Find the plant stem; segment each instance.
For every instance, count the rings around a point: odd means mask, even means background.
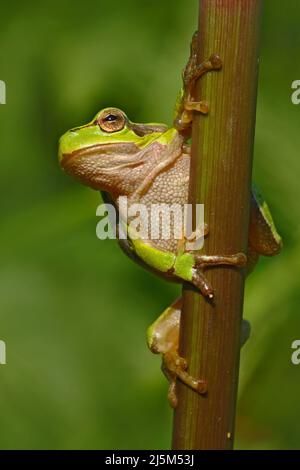
[[[239,252],[247,253],[251,175],[255,120],[258,62],[258,40],[261,0],[199,0],[199,30],[198,59],[199,63],[214,53],[219,53],[224,67],[218,72],[211,72],[197,82],[196,99],[208,100],[210,108],[208,116],[196,116],[193,123],[192,144],[192,157],[189,199],[191,203],[204,203],[206,220],[210,231],[202,251],[208,254],[233,254]],[[238,379],[241,328],[244,288],[244,271],[238,268],[221,266],[208,269],[205,272],[214,289],[215,296],[213,302],[208,301],[186,284],[183,290],[183,310],[181,323],[180,354],[187,359],[190,373],[195,377],[207,380],[208,388],[206,395],[199,395],[178,381],[177,385],[178,405],[174,415],[173,449],[231,449],[233,445],[235,414]]]

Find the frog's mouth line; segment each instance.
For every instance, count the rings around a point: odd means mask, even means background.
[[[69,153],[62,153],[61,160],[61,166],[66,167],[70,162],[72,160],[77,157],[92,156],[102,155],[106,154],[107,155],[111,153],[117,154],[121,154],[132,155],[136,158],[136,154],[140,150],[138,146],[133,143],[107,143],[105,144],[96,144],[80,149],[75,150]],[[127,158],[127,162],[131,162],[129,161],[132,160]]]

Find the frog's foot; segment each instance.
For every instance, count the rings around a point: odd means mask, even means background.
[[[210,71],[215,70],[219,70],[222,66],[222,62],[218,54],[214,53],[206,60],[199,64],[198,63],[197,52],[198,32],[196,31],[193,36],[191,43],[190,50],[190,56],[182,75],[185,94],[191,96],[192,94],[193,88],[197,80],[203,75]]]
[[[148,345],[151,351],[156,354],[162,354],[162,369],[169,382],[168,398],[171,406],[175,408],[177,404],[176,389],[176,381],[178,379],[197,392],[203,394],[206,390],[206,382],[203,380],[199,380],[191,376],[187,371],[187,363],[185,359],[179,356],[178,351],[179,333],[182,299],[180,298],[167,308],[153,324],[149,328],[147,334],[147,339]]]
[[[201,394],[205,394],[207,390],[207,384],[205,380],[200,380],[193,377],[187,372],[187,361],[183,358],[179,356],[177,350],[172,350],[162,355],[162,369],[169,381],[169,385],[168,398],[171,405],[174,409],[177,405],[176,388],[175,390],[176,382],[177,378],[182,382],[198,393]]]
[[[199,64],[197,64],[195,60],[193,60],[187,64],[187,66],[183,73],[183,77],[184,89],[187,97],[191,97],[196,82],[199,78],[205,74],[210,71],[220,70],[222,67],[222,62],[218,54],[212,54],[208,59]]]
[[[174,122],[174,126],[179,132],[186,133],[190,130],[192,120],[194,111],[204,114],[208,114],[209,109],[207,101],[193,101],[195,83],[198,79],[209,71],[218,70],[222,68],[222,62],[218,54],[212,54],[209,59],[206,60],[199,64],[197,62],[197,44],[198,36],[196,31],[193,37],[191,44],[191,50],[189,60],[183,72],[183,88],[182,93],[176,107],[176,114]]]
[[[247,262],[247,256],[243,253],[238,253],[231,255],[200,255],[194,254],[195,264],[193,269],[192,282],[201,292],[205,297],[212,299],[214,295],[212,286],[208,281],[203,273],[203,269],[210,266],[215,266],[226,265],[238,267],[242,267],[246,266]]]

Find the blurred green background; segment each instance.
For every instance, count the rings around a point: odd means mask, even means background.
[[[149,352],[145,343],[145,329],[181,289],[152,276],[125,258],[114,241],[98,241],[95,234],[99,194],[79,185],[61,172],[57,162],[57,140],[68,128],[85,123],[102,107],[111,105],[123,108],[134,121],[171,121],[174,99],[180,84],[180,72],[187,58],[190,39],[197,23],[197,0],[171,2],[128,0],[109,2],[101,0],[50,0],[25,2],[18,0],[1,4],[0,27],[0,79],[7,83],[7,104],[0,107],[1,202],[0,337],[7,344],[7,365],[0,366],[0,448],[5,449],[136,449],[164,449],[170,446],[172,415],[166,399],[167,383],[160,371],[160,359]],[[300,338],[300,243],[299,126],[300,108],[291,104],[291,81],[300,79],[299,2],[294,0],[284,3],[267,0],[264,8],[254,172],[256,180],[267,198],[285,243],[283,254],[275,259],[263,259],[246,284],[245,316],[252,322],[252,338],[242,351],[236,447],[258,449],[300,448],[300,368],[291,364],[291,342]]]

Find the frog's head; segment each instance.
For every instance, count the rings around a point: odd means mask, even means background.
[[[133,190],[133,186],[151,169],[158,157],[159,149],[168,144],[168,140],[174,138],[174,131],[163,124],[137,124],[130,121],[122,110],[115,108],[105,108],[99,112],[91,122],[86,125],[71,129],[62,136],[59,143],[59,160],[62,167],[65,171],[78,179],[85,184],[93,188],[107,191],[111,193],[121,193],[128,194]]]

